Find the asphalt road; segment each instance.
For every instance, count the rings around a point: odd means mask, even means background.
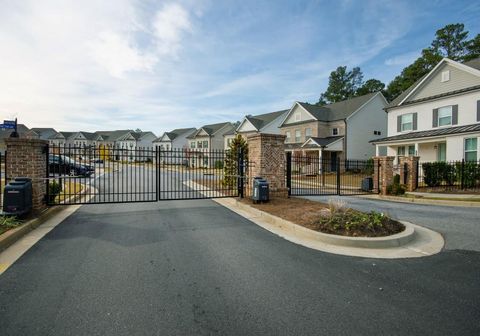
[[[91,205],[82,207],[34,246],[0,277],[0,335],[303,335],[480,335],[480,253],[473,251],[449,250],[435,256],[417,259],[377,260],[333,255],[301,247],[276,236],[209,200],[133,204]]]
[[[402,203],[368,199],[358,197],[336,196],[308,196],[303,198],[311,199],[327,203],[330,199],[339,200],[347,203],[349,207],[364,211],[376,211],[385,213],[394,218],[407,221],[427,227],[442,234],[446,242],[445,249],[454,249],[471,250],[480,252],[480,208],[476,207],[457,207],[438,205],[440,206],[409,203]]]

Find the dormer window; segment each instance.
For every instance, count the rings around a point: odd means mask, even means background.
[[[441,82],[446,82],[450,80],[450,71],[448,70],[441,72]]]

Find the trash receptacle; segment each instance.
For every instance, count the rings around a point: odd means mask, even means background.
[[[8,215],[23,215],[31,211],[32,207],[32,186],[31,179],[29,178],[20,177],[10,182],[6,185],[4,189],[3,212]]]
[[[362,191],[371,191],[373,188],[373,178],[371,177],[366,177],[362,180],[362,184],[361,187]]]
[[[253,194],[252,198],[254,203],[261,202],[267,202],[269,199],[269,185],[267,181],[261,177],[255,177],[253,181]]]

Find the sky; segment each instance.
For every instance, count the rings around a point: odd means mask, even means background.
[[[165,131],[183,127],[198,127],[211,123],[240,120],[247,114],[259,114],[290,108],[295,101],[315,103],[327,86],[329,73],[340,65],[361,67],[365,79],[376,78],[387,84],[418,56],[432,42],[436,30],[450,23],[464,23],[472,38],[480,32],[480,1],[331,0],[327,1],[195,0],[174,1],[132,0],[99,1],[95,0],[0,0],[0,120],[16,118],[29,127],[53,127],[58,131],[133,129],[151,130],[158,135]]]

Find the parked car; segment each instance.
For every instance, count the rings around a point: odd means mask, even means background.
[[[88,177],[94,172],[94,168],[92,166],[81,164],[69,157],[64,155],[49,155],[49,172],[52,174],[56,174],[74,176],[79,176]]]

